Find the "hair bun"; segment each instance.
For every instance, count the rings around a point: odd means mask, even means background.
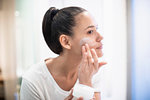
[[[55,8],[54,6],[53,9],[51,11],[51,19],[52,21],[54,17],[60,10]]]

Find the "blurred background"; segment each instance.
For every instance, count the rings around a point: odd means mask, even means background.
[[[56,57],[56,55],[50,51],[45,42],[42,33],[42,21],[44,14],[48,8],[53,6],[59,8],[71,6],[77,6],[82,7],[86,9],[94,16],[97,21],[99,25],[100,32],[104,38],[103,42],[104,46],[103,52],[105,60],[109,63],[101,69],[102,77],[102,100],[150,100],[150,0],[0,0],[0,100],[19,100],[19,92],[21,81],[21,76],[29,69],[31,65],[49,57]]]

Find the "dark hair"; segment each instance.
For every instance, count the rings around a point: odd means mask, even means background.
[[[87,10],[84,9],[79,7],[67,7],[59,10],[54,7],[51,7],[45,14],[43,20],[42,29],[44,37],[45,40],[48,46],[54,53],[59,54],[63,51],[63,49],[60,43],[59,38],[61,34],[63,34],[71,36],[73,35],[72,28],[76,24],[75,21],[75,16]]]

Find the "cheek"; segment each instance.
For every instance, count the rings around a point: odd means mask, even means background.
[[[82,38],[80,41],[80,46],[87,44],[88,44],[90,48],[94,48],[96,44],[92,39],[88,38]]]
[[[76,55],[79,56],[81,55],[81,51],[82,47],[80,44],[80,39],[77,39],[73,41],[72,44],[73,44],[72,47],[71,51]]]
[[[103,55],[103,54],[102,50],[96,49],[96,52],[98,57],[102,57]]]
[[[90,38],[82,38],[80,41],[80,49],[84,44],[88,44],[90,48],[95,48],[95,50],[97,54],[98,57],[102,57],[103,55],[103,53],[101,49],[96,49],[97,45],[97,43],[93,40]]]

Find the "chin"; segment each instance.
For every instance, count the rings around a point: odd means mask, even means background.
[[[101,51],[96,51],[98,57],[102,57],[103,56],[103,52],[100,50]]]

